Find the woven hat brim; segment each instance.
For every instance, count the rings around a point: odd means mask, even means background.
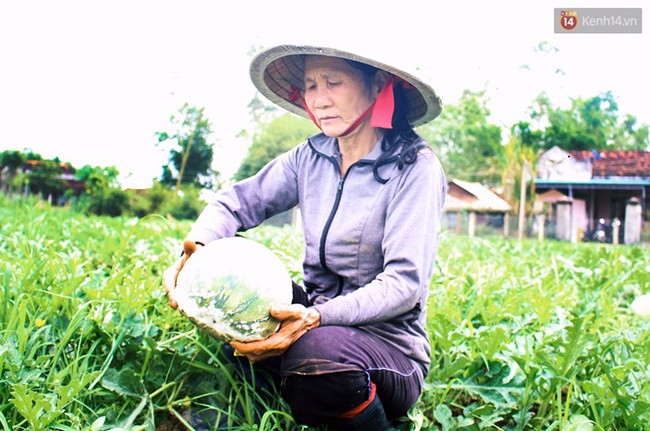
[[[294,86],[303,91],[304,61],[304,55],[318,55],[335,57],[352,60],[370,65],[390,73],[402,79],[412,85],[403,87],[408,103],[409,110],[406,117],[413,127],[424,124],[436,118],[441,112],[442,104],[440,99],[431,87],[415,76],[386,64],[351,53],[330,48],[294,45],[281,45],[261,51],[253,59],[250,66],[250,77],[257,89],[268,99],[279,106],[298,115],[309,117],[300,100],[292,101],[290,95]]]

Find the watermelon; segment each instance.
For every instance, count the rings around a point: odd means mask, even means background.
[[[270,316],[269,310],[273,307],[284,307],[290,305],[293,296],[292,283],[289,273],[279,258],[270,250],[258,242],[240,237],[215,240],[198,249],[186,262],[178,277],[175,295],[179,310],[200,329],[223,342],[237,341],[248,342],[266,338],[278,330],[280,322]]]

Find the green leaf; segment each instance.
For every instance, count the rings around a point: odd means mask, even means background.
[[[105,422],[106,418],[105,416],[102,416],[98,418],[91,424],[90,429],[90,431],[100,431],[102,428]]]
[[[169,139],[170,137],[168,133],[166,132],[160,132],[156,134],[158,135],[158,142],[162,142]]]
[[[561,429],[563,431],[593,431],[594,427],[592,422],[588,418],[583,415],[573,415]]]
[[[16,409],[29,423],[35,431],[45,430],[62,412],[56,408],[56,396],[53,394],[44,394],[38,393],[29,389],[23,384],[16,384],[11,393],[13,398],[9,401],[16,407]]]
[[[118,371],[112,368],[107,370],[101,382],[102,387],[106,389],[122,395],[130,396],[140,398],[146,394],[142,379],[131,369],[127,368]]]
[[[476,363],[468,371],[467,377],[458,379],[451,387],[455,389],[465,391],[469,394],[481,398],[484,402],[489,403],[497,407],[510,408],[517,405],[524,392],[524,377],[514,363],[510,365],[502,362],[493,362],[489,363],[489,369],[485,369],[482,362]]]
[[[57,387],[56,392],[59,397],[57,404],[57,408],[61,410],[70,402],[74,400],[91,382],[102,373],[99,371],[85,374],[80,378],[75,378],[71,379],[70,383],[66,385],[61,385]]]
[[[446,431],[454,429],[454,426],[452,418],[452,412],[450,408],[445,404],[439,404],[434,411],[433,415],[436,420],[442,425],[443,431]]]
[[[6,419],[6,418],[2,412],[1,410],[0,413],[0,423],[2,426],[4,431],[12,431],[12,429],[9,425]]]
[[[0,345],[0,370],[2,370],[3,365],[6,364],[10,366],[12,370],[16,371],[15,370],[22,365],[22,357],[19,351],[17,350],[15,341],[9,340]]]

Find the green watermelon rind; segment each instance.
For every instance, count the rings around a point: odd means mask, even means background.
[[[280,323],[269,314],[269,308],[287,306],[291,303],[292,292],[290,276],[279,258],[263,245],[244,238],[227,238],[210,243],[196,252],[186,263],[178,278],[176,297],[179,310],[202,331],[223,342],[238,341],[249,342],[266,338],[278,330]],[[222,261],[222,272],[227,272],[225,276],[214,277],[212,273],[215,269],[215,258]],[[258,287],[255,292],[245,286]],[[208,285],[208,280],[212,280],[212,285]]]

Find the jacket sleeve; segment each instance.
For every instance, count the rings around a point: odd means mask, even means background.
[[[437,159],[430,151],[421,152],[418,161],[399,177],[400,184],[387,209],[386,223],[382,246],[384,257],[384,269],[369,283],[346,295],[337,297],[316,306],[321,315],[321,325],[332,325],[358,326],[385,322],[419,307],[424,307],[432,274],[438,246],[441,220],[446,192],[446,182],[443,171]]]
[[[297,155],[300,150],[300,145],[274,159],[255,175],[239,182],[219,192],[214,200],[206,206],[196,221],[186,239],[206,243],[221,238],[234,236],[237,232],[244,231],[257,226],[270,217],[293,208],[298,202],[297,179]]]

